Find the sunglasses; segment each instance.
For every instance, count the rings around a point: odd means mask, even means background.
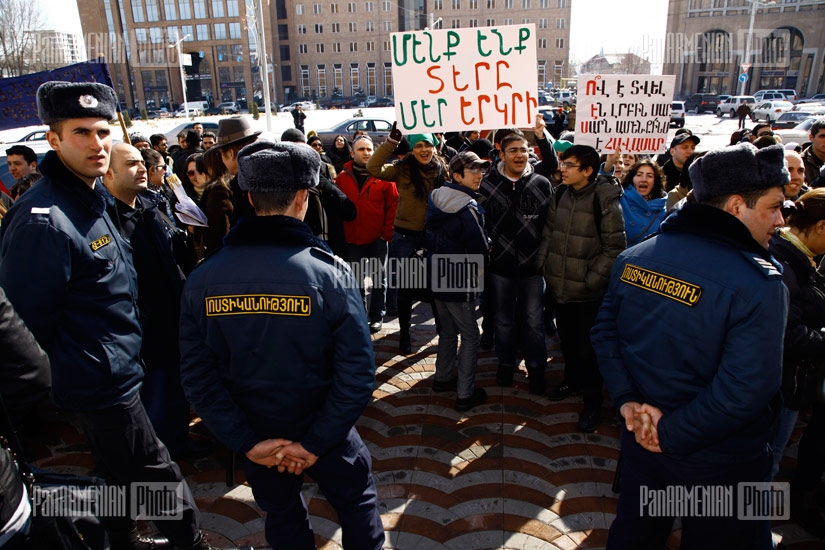
[[[187,175],[190,177],[194,176],[198,173],[197,172],[193,170],[191,171],[187,171]]]

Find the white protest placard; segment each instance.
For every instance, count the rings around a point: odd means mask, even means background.
[[[394,94],[398,127],[404,134],[467,130],[472,128],[532,127],[538,106],[537,89],[537,68],[535,24],[392,33],[391,38]]]
[[[612,152],[620,150],[624,153],[657,153],[665,150],[670,119],[675,80],[675,75],[578,75],[577,114],[575,132],[575,144],[591,145],[601,153]]]

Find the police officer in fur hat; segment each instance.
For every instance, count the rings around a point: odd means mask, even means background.
[[[623,420],[621,486],[617,514],[608,534],[607,549],[663,548],[673,526],[675,503],[659,497],[676,493],[671,488],[697,489],[703,495],[702,506],[682,518],[682,549],[772,548],[768,516],[751,513],[738,498],[738,487],[764,481],[773,462],[768,444],[777,411],[788,296],[778,265],[766,248],[774,231],[782,225],[783,185],[790,181],[781,145],[758,149],[747,143],[708,152],[689,166],[696,202],[686,204],[661,225],[661,233],[620,253],[614,265],[608,289],[591,336],[605,384]],[[746,512],[745,521],[736,510]]]
[[[304,223],[309,190],[318,185],[319,154],[303,144],[259,142],[246,146],[238,154],[238,182],[257,214],[241,218],[226,237],[222,248],[204,260],[185,283],[181,317],[181,376],[186,395],[214,434],[234,451],[245,456],[243,466],[258,506],[267,512],[265,534],[271,547],[315,548],[314,537],[301,491],[304,471],[311,475],[339,515],[345,549],[374,550],[382,548],[384,536],[371,469],[371,458],[354,425],[372,396],[375,380],[375,365],[370,336],[357,282],[352,273]]]
[[[113,199],[100,180],[109,167],[112,139],[109,121],[115,117],[117,100],[114,90],[100,83],[45,82],[37,91],[38,115],[49,128],[46,136],[51,148],[39,166],[44,177],[15,203],[0,227],[0,282],[15,308],[50,357],[54,400],[58,406],[78,413],[98,471],[108,484],[128,488],[134,482],[164,482],[178,486],[176,507],[159,509],[155,512],[178,516],[155,524],[167,539],[141,537],[131,516],[104,518],[112,550],[167,548],[170,542],[178,549],[210,549],[197,527],[198,512],[192,495],[177,465],[157,438],[138,395],[144,371],[140,360],[141,328],[137,315],[137,286],[130,248],[105,210]]]

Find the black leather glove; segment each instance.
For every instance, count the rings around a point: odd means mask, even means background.
[[[401,131],[397,129],[397,122],[394,122],[391,130],[387,139],[397,145],[400,141],[402,139],[403,135]]]

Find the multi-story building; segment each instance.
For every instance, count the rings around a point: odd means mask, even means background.
[[[825,87],[825,0],[669,0],[667,32],[663,47],[663,74],[676,75],[675,95],[683,97],[696,92],[723,94],[751,94],[760,89],[795,89],[800,97],[821,93]]]
[[[31,31],[34,51],[31,59],[35,63],[34,70],[45,70],[60,67],[85,61],[85,53],[82,46],[82,42],[79,35],[73,33],[69,33],[52,30]]]
[[[185,67],[187,100],[205,99],[214,102],[253,98],[261,95],[261,74],[256,37],[259,14],[263,13],[273,101],[282,103],[304,98],[320,99],[361,95],[392,96],[390,33],[431,28],[463,28],[535,23],[536,27],[539,89],[568,75],[564,74],[569,51],[571,0],[385,0],[331,1],[275,0],[260,7],[259,0],[77,0],[89,57],[106,56],[120,99],[129,106],[151,107],[182,101],[178,61],[174,44],[181,39],[182,53],[191,55],[192,65]]]
[[[615,54],[605,54],[603,52],[591,58],[582,65],[580,71],[581,74],[650,74],[651,70],[651,62],[633,53]]]

